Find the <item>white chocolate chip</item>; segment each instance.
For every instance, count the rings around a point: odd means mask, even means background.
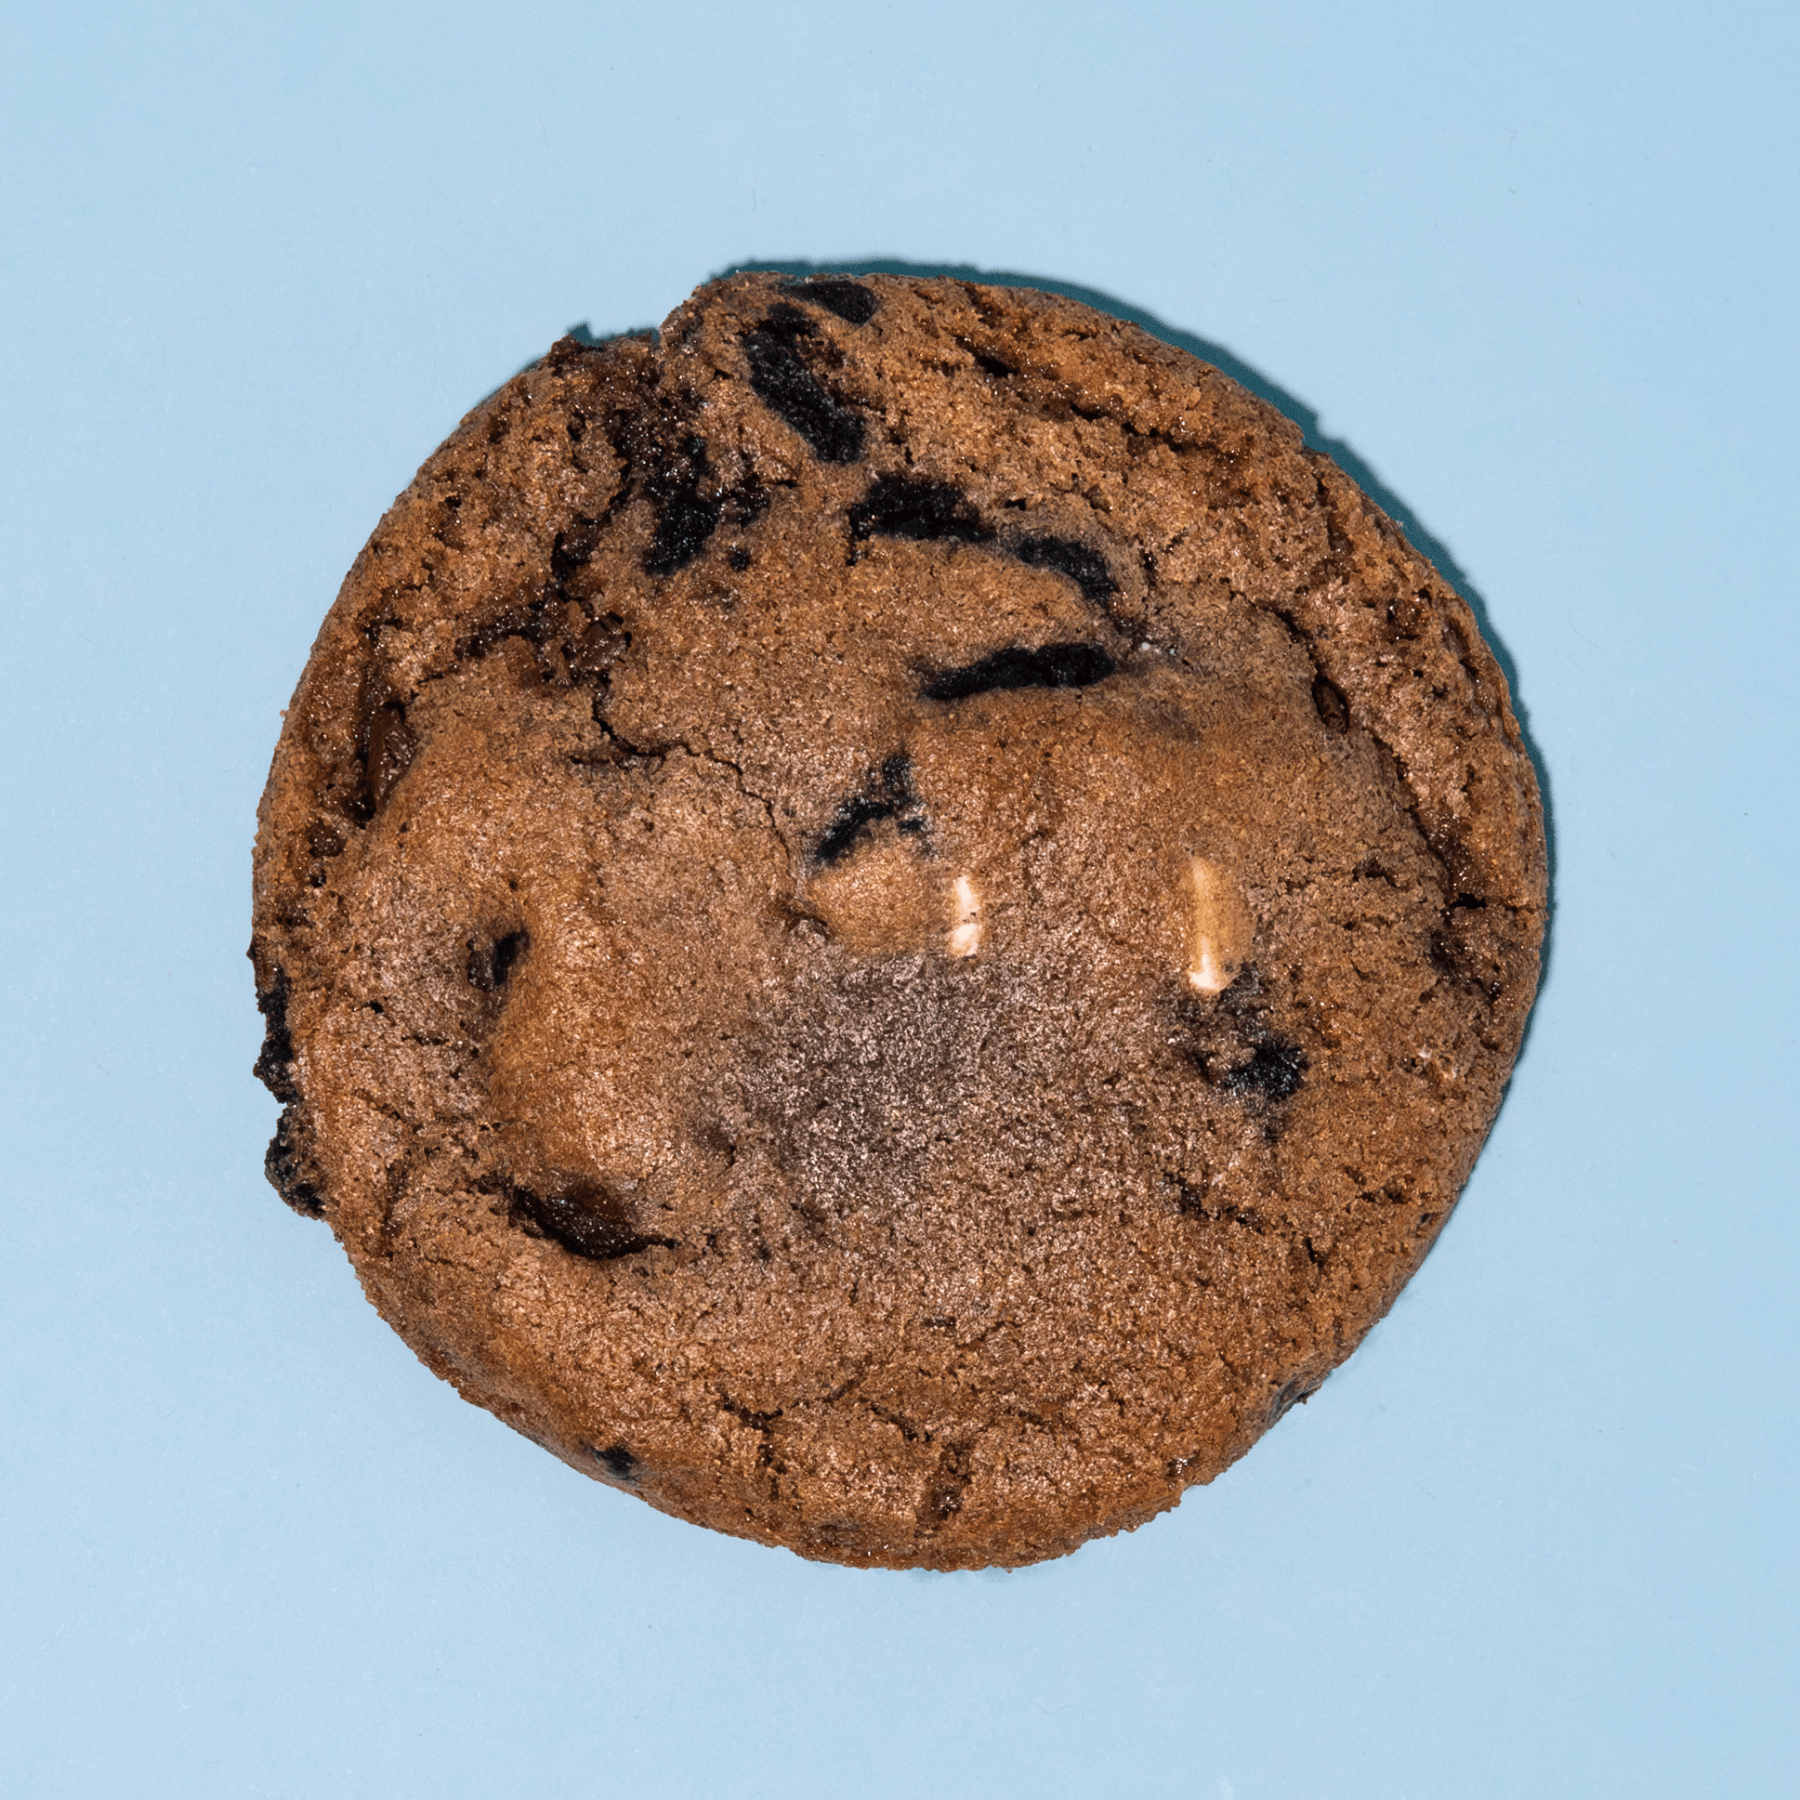
[[[947,936],[947,949],[951,956],[961,958],[973,956],[979,948],[983,933],[980,898],[969,877],[962,874],[956,878],[953,886],[952,909],[953,925]]]
[[[1236,887],[1217,864],[1203,857],[1190,858],[1188,873],[1191,898],[1188,981],[1195,990],[1209,996],[1223,991],[1237,977],[1251,944],[1253,925],[1249,911]]]

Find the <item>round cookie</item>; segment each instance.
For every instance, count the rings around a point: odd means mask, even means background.
[[[252,953],[268,1036],[257,1071],[285,1105],[267,1167],[291,1206],[330,1221],[375,1304],[433,1371],[574,1466],[686,1519],[839,1563],[950,1568],[1035,1561],[1144,1520],[1222,1470],[1351,1351],[1419,1263],[1454,1202],[1499,1103],[1534,991],[1546,896],[1541,810],[1502,677],[1460,598],[1296,427],[1214,370],[1117,320],[1050,295],[948,281],[742,276],[701,289],[654,338],[560,344],[468,417],[389,512],[345,581],[288,713],[259,818]]]

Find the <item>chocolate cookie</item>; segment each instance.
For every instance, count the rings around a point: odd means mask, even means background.
[[[1031,1562],[1148,1518],[1223,1469],[1350,1352],[1417,1266],[1453,1204],[1499,1103],[1533,994],[1544,914],[1544,846],[1536,787],[1500,674],[1462,601],[1330,461],[1224,375],[1114,319],[1049,295],[948,281],[751,276],[705,287],[653,337],[558,345],[468,417],[395,504],[349,574],[288,712],[260,817],[252,952],[268,1036],[257,1070],[285,1105],[267,1168],[291,1206],[330,1221],[375,1304],[433,1371],[574,1466],[686,1519],[840,1563],[951,1568]]]

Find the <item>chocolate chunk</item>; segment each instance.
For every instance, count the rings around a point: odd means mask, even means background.
[[[1224,992],[1209,1000],[1190,993],[1179,995],[1173,1008],[1178,1033],[1169,1040],[1213,1088],[1254,1106],[1287,1100],[1302,1087],[1310,1063],[1305,1051],[1268,1028],[1270,1005],[1259,970],[1248,965]]]
[[[1349,712],[1347,700],[1341,689],[1321,672],[1316,675],[1312,685],[1312,698],[1320,719],[1331,732],[1342,734],[1349,729]]]
[[[289,1105],[282,1113],[265,1153],[264,1168],[266,1177],[286,1204],[302,1216],[315,1219],[323,1217],[324,1199],[317,1186],[302,1170],[293,1141],[291,1126],[294,1108]]]
[[[824,462],[849,463],[859,460],[863,452],[864,426],[861,418],[830,392],[806,366],[796,348],[798,340],[815,334],[816,328],[806,316],[791,306],[777,305],[766,320],[745,335],[743,341],[750,370],[750,386],[758,398],[797,432]]]
[[[287,1019],[289,984],[284,970],[278,967],[270,987],[257,991],[256,1002],[265,1022],[264,1040],[252,1071],[277,1100],[290,1104],[299,1098],[292,1074],[294,1051]]]
[[[516,1185],[509,1190],[511,1212],[515,1222],[524,1222],[574,1253],[593,1260],[610,1260],[638,1253],[652,1246],[674,1247],[673,1240],[637,1231],[622,1203],[606,1189],[595,1183],[579,1182],[549,1194]]]
[[[700,490],[707,473],[707,452],[703,440],[691,438],[674,467],[657,471],[646,481],[646,489],[659,508],[657,528],[644,564],[648,572],[661,578],[672,574],[698,556],[718,525],[724,503],[723,496],[705,497]]]
[[[591,1452],[615,1479],[628,1482],[634,1481],[639,1464],[638,1460],[625,1446],[616,1444],[605,1449],[595,1449]]]
[[[513,967],[529,948],[529,933],[522,928],[492,940],[478,938],[471,941],[467,966],[467,978],[474,987],[485,992],[494,992],[504,985]]]
[[[661,577],[669,576],[697,556],[717,526],[722,508],[722,500],[704,498],[691,485],[672,496],[661,512],[655,537],[645,565],[649,573]]]
[[[960,490],[950,485],[899,475],[884,475],[875,480],[864,499],[848,510],[853,542],[883,536],[915,541],[949,541],[974,544],[990,540],[995,534],[981,521]]]
[[[1103,680],[1116,670],[1112,658],[1098,647],[1079,643],[1057,643],[1034,649],[1010,646],[969,665],[939,672],[926,681],[920,691],[926,699],[952,702],[988,691],[1037,687],[1052,688],[1089,686]]]
[[[550,562],[553,579],[560,585],[591,561],[599,540],[599,522],[593,518],[579,514],[567,529],[555,535]]]
[[[615,613],[607,613],[592,621],[563,646],[564,659],[572,681],[604,685],[609,681],[611,669],[625,653],[632,641],[631,633],[625,630],[621,617]]]
[[[1225,1070],[1213,1079],[1220,1088],[1235,1095],[1254,1095],[1274,1101],[1287,1100],[1302,1087],[1309,1060],[1298,1047],[1274,1038],[1268,1038],[1256,1044],[1248,1061]]]
[[[1029,566],[1049,569],[1074,581],[1090,602],[1104,608],[1117,592],[1117,585],[1103,557],[1096,551],[1077,541],[1050,536],[1033,536],[1021,540],[1012,546],[1010,554]]]
[[[807,280],[785,283],[780,290],[785,297],[819,305],[851,324],[859,326],[868,323],[878,308],[879,302],[871,290],[852,280],[827,277],[815,277]]]
[[[370,720],[366,761],[367,790],[372,811],[378,811],[412,761],[417,749],[417,737],[407,722],[404,704],[394,699],[377,709]]]
[[[841,804],[814,851],[814,862],[822,867],[834,864],[849,854],[866,828],[882,820],[895,819],[897,829],[905,835],[921,835],[926,823],[916,810],[918,802],[910,782],[910,764],[905,756],[889,757],[882,766],[879,782]]]

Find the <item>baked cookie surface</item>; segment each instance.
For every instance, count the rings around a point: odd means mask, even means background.
[[[845,1564],[950,1567],[1029,1563],[1146,1519],[1225,1467],[1352,1350],[1426,1254],[1493,1120],[1534,993],[1546,902],[1542,813],[1501,675],[1460,598],[1293,425],[1214,370],[1117,320],[1049,295],[948,281],[747,276],[705,287],[652,339],[560,344],[469,416],[391,509],[346,579],[289,710],[259,818],[252,955],[268,1035],[257,1071],[285,1104],[268,1171],[290,1205],[330,1221],[373,1302],[433,1371],[571,1464],[688,1520]]]

